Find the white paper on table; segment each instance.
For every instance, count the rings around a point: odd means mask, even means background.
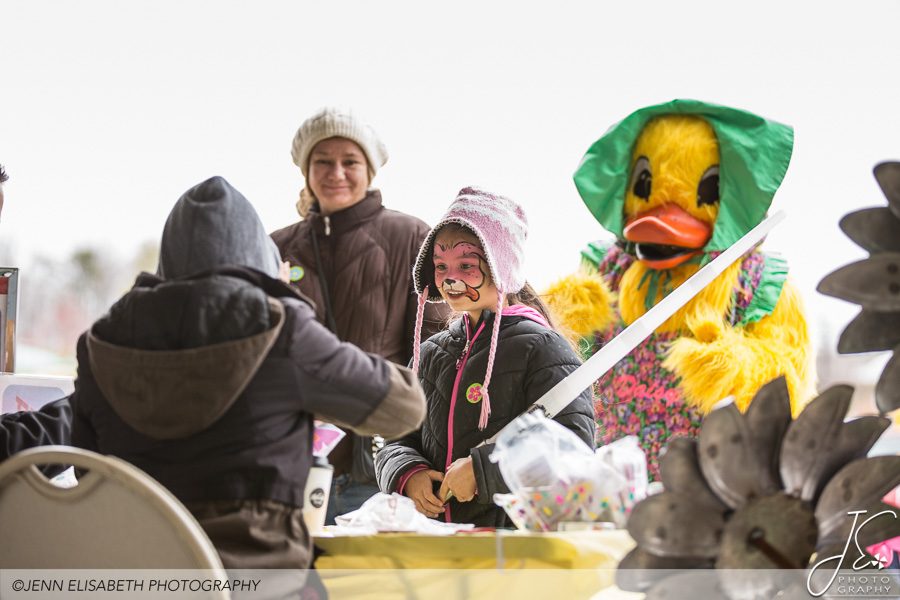
[[[382,532],[411,532],[429,535],[450,535],[457,532],[474,528],[473,524],[447,523],[430,519],[416,510],[414,502],[409,498],[395,493],[391,494],[377,493],[366,501],[359,509],[336,517],[337,527],[329,528],[330,532],[339,534],[345,531],[351,535],[361,529],[367,533]]]

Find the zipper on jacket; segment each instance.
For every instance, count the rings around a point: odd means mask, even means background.
[[[453,446],[453,432],[455,408],[461,377],[472,346],[475,340],[484,328],[485,324],[484,320],[476,332],[472,336],[468,315],[464,313],[463,318],[465,323],[467,340],[462,353],[456,364],[457,371],[451,396],[450,406],[448,418],[448,446],[445,470],[452,464]],[[445,522],[451,522],[450,508],[448,503],[445,509]]]
[[[324,232],[325,236],[330,236],[331,231],[330,222],[330,218],[329,216],[325,216],[323,217],[324,223]]]
[[[467,339],[461,354],[459,358],[457,359],[456,364],[456,369],[458,373],[463,361],[463,357],[467,355],[469,351],[470,345],[470,341],[468,338],[468,330],[467,333]]]

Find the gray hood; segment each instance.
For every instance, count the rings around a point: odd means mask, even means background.
[[[172,209],[164,228],[162,236],[158,274],[167,280],[195,274],[226,265],[237,265],[256,269],[272,277],[278,277],[280,256],[271,238],[267,235],[257,214],[250,202],[223,178],[215,176],[195,186],[183,194]]]
[[[215,275],[195,280],[164,281],[157,284],[150,275],[139,278],[138,284],[93,325],[87,336],[87,347],[91,369],[98,386],[115,412],[132,428],[154,439],[174,439],[183,438],[208,428],[230,408],[254,376],[278,337],[286,315],[282,303],[248,282],[234,277]]]

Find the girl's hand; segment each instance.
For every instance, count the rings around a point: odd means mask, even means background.
[[[444,511],[443,503],[433,494],[433,481],[442,481],[444,478],[444,474],[438,471],[429,469],[420,471],[412,475],[406,482],[403,493],[408,497],[414,501],[417,510],[421,513],[431,518],[436,517]]]
[[[439,491],[439,496],[446,501],[448,499],[448,495],[452,490],[452,496],[461,502],[469,502],[475,497],[476,491],[476,483],[472,461],[471,456],[453,461],[443,478],[443,482]]]

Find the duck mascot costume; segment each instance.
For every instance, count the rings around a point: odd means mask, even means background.
[[[613,127],[588,150],[573,179],[585,204],[600,224],[617,238],[613,243],[591,242],[582,253],[582,270],[553,284],[546,295],[562,326],[580,338],[583,355],[590,356],[709,261],[762,221],[786,172],[793,147],[793,129],[741,110],[690,100],[677,100],[636,111]],[[651,480],[659,477],[657,462],[660,450],[674,436],[698,436],[701,420],[717,403],[730,395],[742,411],[765,382],[785,374],[795,416],[814,392],[807,325],[798,292],[787,278],[788,268],[783,258],[756,249],[734,263],[596,383],[597,444],[636,434],[647,456]]]

